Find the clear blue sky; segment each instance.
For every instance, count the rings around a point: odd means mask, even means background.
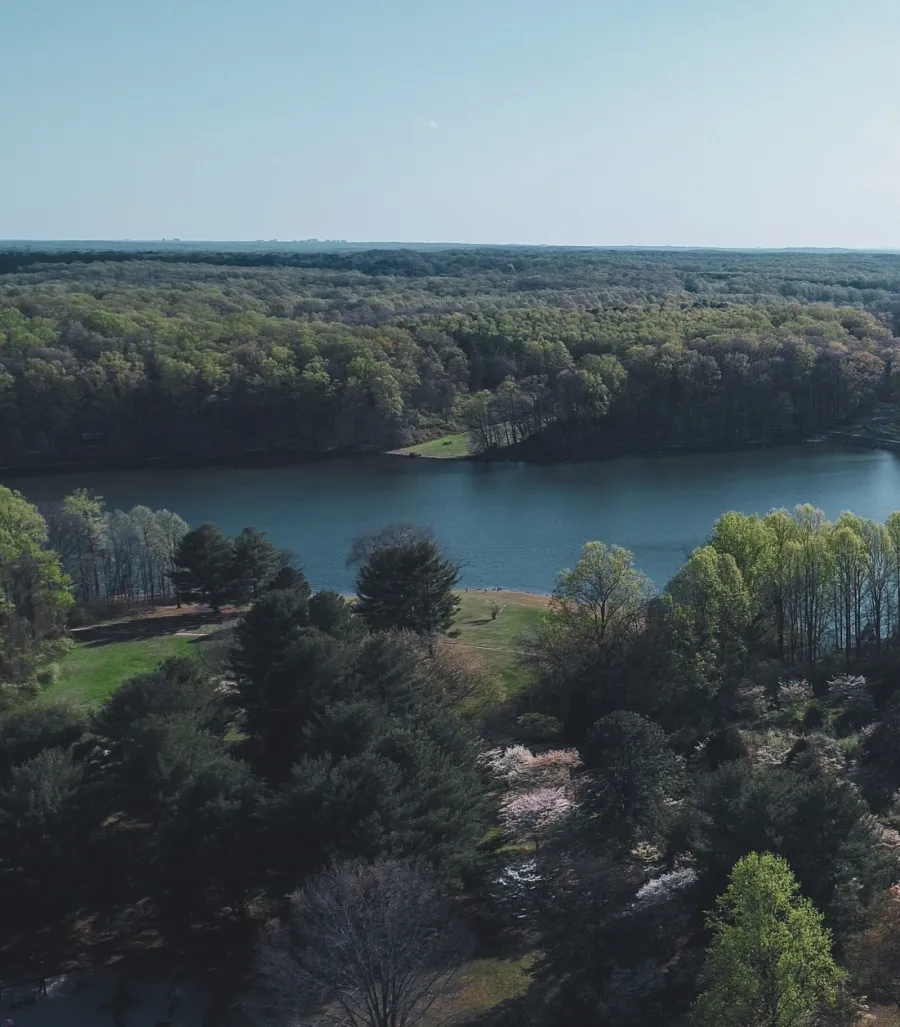
[[[536,243],[900,248],[900,0],[144,0],[0,0],[0,238],[345,239]]]

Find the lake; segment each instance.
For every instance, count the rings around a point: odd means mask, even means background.
[[[463,563],[462,586],[549,592],[560,568],[574,564],[584,541],[599,540],[633,550],[638,566],[659,585],[664,584],[694,547],[701,543],[720,513],[732,509],[750,513],[807,502],[821,507],[830,518],[846,509],[881,520],[900,505],[900,458],[889,452],[838,448],[823,444],[764,450],[619,459],[605,462],[556,464],[481,464],[396,457],[347,458],[285,467],[180,469],[157,469],[122,472],[91,471],[39,476],[7,477],[3,482],[36,502],[57,500],[78,487],[87,487],[104,497],[110,509],[139,505],[174,510],[194,526],[210,519],[231,534],[250,524],[263,530],[280,546],[295,549],[314,588],[351,589],[354,573],[344,565],[352,537],[398,519],[431,526],[447,549]]]

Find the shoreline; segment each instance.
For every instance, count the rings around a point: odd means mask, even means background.
[[[600,463],[617,459],[639,457],[667,457],[708,453],[738,453],[746,451],[774,450],[790,446],[831,444],[851,448],[900,452],[900,440],[857,433],[859,429],[832,429],[812,437],[743,444],[735,446],[724,445],[626,450],[603,453],[592,452],[559,456],[516,453],[505,456],[502,451],[451,456],[412,452],[407,449],[389,450],[275,451],[263,450],[195,457],[132,457],[86,458],[44,463],[10,464],[0,466],[0,483],[4,476],[19,478],[60,475],[83,472],[119,473],[149,470],[201,470],[212,468],[288,467],[346,459],[388,459],[422,460],[435,463],[510,464],[514,463],[538,465]]]

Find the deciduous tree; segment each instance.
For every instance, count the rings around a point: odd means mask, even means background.
[[[838,1005],[846,976],[832,958],[830,933],[822,926],[822,917],[809,900],[799,895],[799,888],[785,860],[767,853],[750,853],[734,866],[727,891],[721,896],[707,923],[713,934],[700,980],[701,993],[694,1008],[694,1022],[701,1027],[796,1027],[812,1023],[815,1015]]]

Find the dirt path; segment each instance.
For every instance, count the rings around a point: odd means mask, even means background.
[[[552,598],[549,594],[526,592],[494,588],[496,589],[469,589],[457,590],[458,594],[464,595],[498,599],[521,605],[544,609],[548,608]]]
[[[521,655],[525,655],[524,651],[509,647],[489,646],[464,642],[457,639],[444,638],[440,640],[445,644],[454,645],[474,649],[497,652],[513,653]]]

